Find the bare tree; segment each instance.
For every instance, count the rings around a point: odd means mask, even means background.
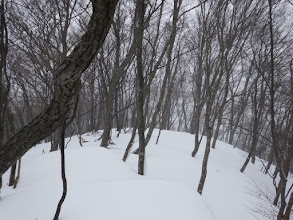
[[[22,156],[34,145],[52,133],[57,128],[63,124],[68,117],[72,116],[72,112],[77,103],[80,86],[80,79],[81,75],[89,65],[98,50],[101,46],[107,34],[110,27],[117,2],[117,0],[110,0],[106,1],[96,0],[92,0],[93,10],[92,16],[86,32],[81,39],[79,43],[68,57],[56,68],[55,91],[51,102],[48,108],[47,108],[30,123],[18,132],[0,148],[0,174],[3,174],[16,160]]]
[[[137,122],[139,141],[139,147],[138,151],[139,156],[138,163],[138,174],[143,175],[144,175],[145,152],[145,146],[146,148],[145,139],[145,134],[144,136],[145,128],[144,105],[144,92],[145,84],[144,79],[142,57],[144,25],[144,17],[146,6],[144,0],[141,0],[137,1],[136,11],[138,20],[137,23],[135,36],[136,40],[136,47],[137,75],[136,79],[137,83]]]

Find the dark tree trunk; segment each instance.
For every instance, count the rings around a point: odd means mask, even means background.
[[[11,167],[11,169],[9,181],[9,186],[13,186],[15,182],[15,177],[16,171],[17,163],[14,163]]]
[[[199,119],[200,121],[200,111],[199,107],[196,107],[195,111],[194,120],[194,126],[195,142],[194,149],[192,153],[192,157],[194,157],[197,153],[199,149],[200,143],[199,137],[200,133],[199,129],[200,124]]]
[[[7,138],[12,137],[15,133],[15,128],[13,114],[11,109],[8,105],[7,110],[7,115],[6,113],[7,118],[7,122],[6,123],[8,128],[7,129]],[[13,186],[15,182],[16,169],[17,163],[16,161],[11,167],[11,169],[9,181],[9,186]]]
[[[4,0],[1,1],[0,10],[0,151],[3,147],[4,135],[4,129],[5,123],[4,123],[6,112],[10,87],[10,81],[8,80],[6,82],[6,86],[3,84],[5,84],[4,80],[9,78],[7,74],[6,67],[6,61],[8,50],[8,33],[6,24]],[[2,187],[2,177],[3,171],[2,173],[0,168],[0,191]],[[7,170],[12,164],[11,164],[5,169]],[[0,156],[0,161],[1,161],[1,157]]]
[[[284,220],[290,220],[291,212],[292,214],[293,199],[293,192],[292,192],[289,199],[285,213],[284,218]]]
[[[20,178],[21,163],[21,157],[18,161],[17,175],[14,182],[13,188],[16,188]]]
[[[56,68],[55,91],[51,102],[48,108],[47,108],[31,122],[26,126],[16,133],[16,135],[6,142],[0,150],[0,175],[4,173],[7,169],[29,150],[33,146],[48,136],[64,123],[67,118],[71,116],[73,110],[77,104],[80,87],[80,79],[81,75],[86,69],[96,54],[97,50],[101,47],[108,33],[116,6],[118,0],[110,0],[106,1],[102,0],[92,0],[93,9],[93,13],[86,32],[81,39],[79,43],[68,57]]]
[[[63,202],[64,202],[67,194],[67,182],[65,170],[65,134],[66,126],[65,121],[61,128],[60,129],[60,140],[61,158],[61,173],[63,185],[63,192],[60,200],[57,206],[56,212],[54,217],[53,220],[58,220]]]
[[[264,173],[267,174],[268,174],[268,173],[273,162],[274,156],[274,152],[272,147],[269,154],[268,162],[267,167],[266,165]]]
[[[115,94],[115,90],[116,86],[112,82],[110,86],[109,91],[107,95],[106,104],[105,116],[104,121],[104,131],[102,137],[101,145],[99,146],[106,148],[108,147],[109,143],[111,140],[111,135],[110,135],[112,127],[112,117],[113,109]]]
[[[240,170],[241,172],[245,172],[244,171],[246,168],[251,157],[253,161],[254,160],[255,160],[256,147],[258,138],[259,119],[257,116],[254,120],[254,124],[253,131],[252,136],[253,134],[250,150],[245,162]],[[254,164],[254,161],[251,162]]]
[[[92,132],[96,130],[96,105],[95,88],[95,73],[96,75],[95,66],[90,74],[89,80],[90,98],[90,131],[92,131]]]
[[[211,103],[210,104],[211,100],[209,100],[207,104],[207,107],[205,117],[205,123],[206,137],[207,139],[205,151],[202,165],[202,169],[201,176],[197,191],[201,195],[203,191],[204,186],[207,173],[207,167],[210,150],[211,145],[212,129],[212,128],[209,123],[210,123],[210,117],[212,104]],[[208,98],[210,99],[212,98]]]
[[[136,76],[137,82],[137,122],[139,141],[139,149],[138,170],[138,174],[143,175],[144,175],[145,148],[146,147],[145,142],[145,137],[144,133],[145,129],[144,106],[144,79],[143,72],[142,51],[142,47],[144,24],[145,3],[144,0],[138,0],[137,3],[138,27],[137,25],[136,31],[137,31],[136,35],[137,43],[136,41],[137,47],[137,78]]]
[[[291,144],[291,147],[288,149],[287,154],[284,160],[282,165],[282,169],[280,173],[280,175],[282,175],[286,177],[284,178],[280,178],[280,180],[278,186],[276,195],[274,201],[273,205],[277,205],[279,198],[280,194],[281,196],[282,191],[286,191],[285,190],[287,182],[287,178],[290,170],[290,167],[291,161],[293,157],[293,144],[289,143]],[[292,141],[293,143],[293,140]]]
[[[126,162],[127,159],[130,151],[133,145],[136,134],[137,128],[136,121],[134,127],[133,125],[132,135],[130,140],[128,144],[123,157],[123,161]]]

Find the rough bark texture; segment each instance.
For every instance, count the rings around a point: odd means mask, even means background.
[[[4,173],[13,163],[27,152],[30,148],[49,135],[61,125],[72,113],[77,103],[80,87],[80,79],[81,75],[86,69],[92,60],[96,53],[103,43],[111,24],[116,5],[119,0],[92,0],[93,12],[87,31],[83,36],[78,44],[73,51],[61,64],[56,70],[56,83],[55,92],[48,108],[46,109],[30,123],[18,132],[15,136],[8,140],[0,150],[0,175]]]

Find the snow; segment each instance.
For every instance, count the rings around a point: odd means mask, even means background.
[[[113,129],[113,141],[116,145],[110,145],[109,149],[101,148],[98,139],[102,133],[82,135],[86,141],[81,148],[76,137],[72,137],[66,149],[66,167],[68,186],[68,193],[59,218],[65,220],[92,220],[96,219],[107,220],[196,220],[235,220],[248,220],[257,218],[263,220],[270,219],[266,216],[254,212],[256,207],[268,207],[262,196],[257,194],[260,188],[270,192],[274,192],[274,188],[270,177],[261,173],[261,163],[258,158],[255,165],[249,164],[244,173],[239,171],[244,162],[247,154],[225,143],[218,141],[215,149],[211,150],[208,167],[208,173],[202,196],[197,193],[197,186],[199,181],[204,150],[205,138],[195,159],[191,157],[194,143],[194,135],[170,131],[162,131],[158,145],[155,144],[158,131],[156,129],[146,151],[146,176],[137,176],[137,155],[130,154],[126,164],[121,160],[130,137],[131,133],[121,134],[117,139]],[[48,143],[43,143],[33,148],[22,158],[21,178],[16,189],[7,186],[10,171],[4,173],[0,204],[0,220],[53,220],[57,204],[62,194],[62,186],[60,170],[60,151],[49,153],[50,147]],[[136,139],[133,150],[138,147],[138,140]]]

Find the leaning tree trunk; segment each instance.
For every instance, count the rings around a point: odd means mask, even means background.
[[[136,134],[137,128],[137,123],[136,121],[133,127],[132,134],[132,135],[130,140],[125,151],[122,161],[123,160],[125,163],[127,159],[130,151],[133,145]]]
[[[259,121],[260,119],[256,116],[254,119],[253,131],[252,136],[253,134],[252,140],[251,147],[248,155],[245,161],[245,162],[240,170],[243,173],[247,166],[249,162],[250,158],[254,158],[255,156],[256,148],[258,139],[258,135],[257,131],[259,127]]]
[[[240,170],[241,173],[242,171],[242,174],[245,170],[250,160],[250,158],[252,158],[254,153],[256,149],[256,139],[254,136],[253,138],[250,150],[248,155],[243,165]]]
[[[31,122],[26,126],[16,133],[16,135],[7,141],[0,150],[0,176],[14,163],[30,149],[36,144],[48,136],[64,123],[66,119],[71,116],[77,104],[80,88],[80,79],[81,75],[87,68],[96,54],[98,49],[101,47],[108,33],[113,17],[118,0],[91,0],[93,7],[93,13],[86,32],[82,37],[79,43],[72,52],[56,69],[55,90],[52,100],[49,106]]]

